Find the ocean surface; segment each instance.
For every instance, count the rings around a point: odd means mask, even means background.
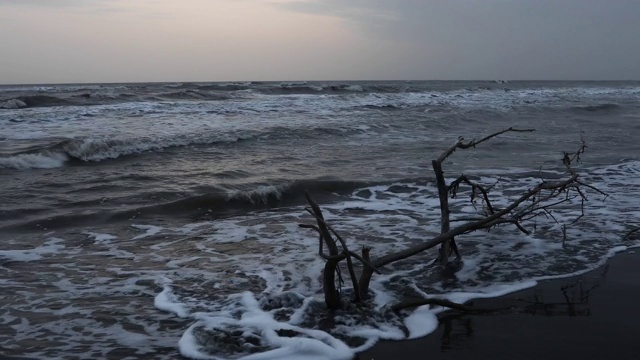
[[[638,245],[637,237],[623,241],[624,234],[640,223],[640,82],[399,81],[395,82],[305,82],[179,83],[0,86],[0,357],[51,359],[175,359],[181,354],[189,358],[312,359],[349,359],[378,340],[423,337],[435,329],[437,309],[421,308],[395,315],[388,306],[408,297],[439,297],[457,301],[498,295],[534,285],[536,280],[584,272],[601,264],[612,254]],[[490,197],[503,206],[542,180],[567,176],[562,164],[563,151],[577,151],[583,138],[588,147],[576,169],[582,180],[609,194],[607,198],[587,187],[584,217],[576,200],[523,225],[533,232],[528,236],[507,225],[458,237],[464,264],[459,272],[445,276],[433,265],[435,249],[381,269],[372,282],[373,299],[364,306],[330,314],[324,307],[320,279],[323,261],[318,255],[317,234],[297,224],[314,222],[305,211],[304,191],[308,190],[324,210],[326,218],[354,249],[370,245],[372,259],[433,237],[439,230],[439,210],[430,162],[460,137],[474,139],[510,127],[537,129],[532,133],[507,133],[473,149],[456,151],[444,164],[448,180],[464,173],[493,188]],[[467,192],[452,200],[453,220],[478,215],[482,206],[470,203]]]

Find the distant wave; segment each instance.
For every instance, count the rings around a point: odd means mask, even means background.
[[[233,98],[232,96],[222,93],[214,93],[192,90],[190,89],[181,91],[165,93],[158,94],[154,96],[155,98],[175,100],[225,100]]]
[[[132,102],[161,101],[182,100],[200,100],[207,101],[232,99],[233,96],[219,92],[215,93],[187,89],[178,91],[168,92],[162,92],[154,94],[135,94],[130,92],[116,93],[94,92],[87,92],[72,94],[46,95],[26,95],[4,100],[0,100],[0,109],[15,109],[45,107],[64,106],[87,106],[113,104]]]
[[[203,138],[176,137],[168,139],[95,139],[90,138],[82,139],[69,139],[47,147],[23,153],[0,157],[0,168],[27,169],[41,169],[61,167],[66,163],[73,160],[85,162],[97,162],[109,159],[114,159],[124,156],[146,152],[157,151],[172,147],[220,142],[236,142],[243,139],[237,137],[221,138]]]
[[[402,109],[402,107],[398,105],[392,104],[367,104],[369,105],[358,106],[361,108],[369,109],[388,110],[395,110]]]
[[[79,88],[75,87],[67,89],[63,87],[45,88],[29,88],[24,90],[28,93],[17,93],[15,97],[0,99],[0,109],[14,109],[40,107],[65,106],[86,106],[129,102],[162,101],[180,100],[185,101],[212,101],[232,99],[252,93],[268,95],[307,94],[357,93],[378,91],[383,92],[396,92],[399,88],[374,85],[367,87],[359,84],[339,83],[318,83],[296,82],[270,83],[253,83],[221,83],[199,84],[170,84],[160,85],[136,92],[135,86],[123,87],[111,87]]]
[[[249,130],[244,130],[225,133],[202,133],[177,135],[168,137],[164,136],[143,138],[82,138],[66,139],[49,145],[32,147],[27,150],[0,156],[0,168],[21,169],[44,169],[62,167],[66,163],[74,161],[85,162],[98,162],[109,159],[115,159],[135,154],[160,151],[170,148],[185,146],[242,143],[259,139],[264,140],[283,141],[293,138],[307,138],[312,139],[325,137],[328,133],[334,136],[346,136],[351,133],[359,133],[370,131],[370,127],[362,127],[356,124],[350,125],[346,124],[341,127],[335,127],[330,125],[307,128],[289,128],[275,127],[261,131]]]
[[[594,112],[601,112],[612,111],[620,109],[621,107],[620,105],[611,103],[605,103],[603,104],[595,105],[583,106],[573,107],[572,109],[579,111]]]
[[[144,100],[138,96],[131,93],[94,93],[86,92],[84,93],[65,95],[29,95],[19,96],[15,98],[0,101],[0,109],[10,109],[33,108],[44,107],[67,106],[85,106],[109,104]]]
[[[547,87],[533,83],[527,86],[518,82],[509,83],[501,81],[490,82],[340,82],[292,81],[294,82],[253,82],[156,84],[102,85],[78,87],[59,86],[47,88],[32,87],[0,89],[0,109],[12,109],[55,106],[86,106],[134,102],[193,101],[217,101],[231,99],[249,99],[263,95],[283,96],[300,95],[343,95],[351,97],[387,96],[387,95],[411,98],[418,96],[429,96],[456,101],[467,96],[476,96],[480,100],[526,104],[538,101],[557,100],[559,95],[566,97],[580,96],[580,103],[584,103],[584,98],[604,93],[625,98],[629,96],[637,96],[638,87],[622,88],[596,87],[571,87],[559,86]],[[579,111],[594,111],[611,110],[615,104],[602,104],[575,108]]]
[[[272,85],[256,89],[259,93],[274,94],[302,94],[335,93],[354,92],[359,93],[364,92],[368,92],[372,89],[366,89],[362,85],[356,84],[339,83],[335,84],[310,84],[306,82],[287,82],[274,86]]]
[[[4,100],[0,102],[0,108],[12,109],[13,108],[40,107],[55,106],[61,106],[68,105],[70,102],[64,99],[53,96],[45,95],[33,95],[29,96],[21,96],[11,99]]]
[[[222,83],[218,84],[194,84],[189,87],[195,86],[198,90],[211,91],[225,91],[229,92],[234,91],[242,91],[254,88],[256,86],[252,83]]]

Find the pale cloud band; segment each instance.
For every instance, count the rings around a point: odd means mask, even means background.
[[[1,0],[0,43],[12,50],[0,59],[0,82],[187,81],[313,79],[640,79],[640,48],[637,43],[640,25],[635,16],[640,13],[640,2],[632,0],[539,0],[535,1],[517,0],[349,0],[138,0]]]

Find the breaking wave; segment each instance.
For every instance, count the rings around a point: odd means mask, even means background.
[[[67,155],[63,153],[27,153],[6,157],[0,157],[0,168],[23,169],[46,169],[62,167],[69,159]]]
[[[337,126],[328,125],[322,126],[291,128],[285,128],[278,126],[261,130],[244,129],[226,132],[210,132],[179,134],[168,136],[157,136],[122,138],[79,138],[67,139],[45,146],[33,147],[26,151],[0,156],[0,168],[19,169],[43,169],[61,167],[70,161],[89,162],[98,162],[110,159],[116,159],[136,154],[161,151],[172,148],[188,146],[237,144],[249,142],[259,139],[263,141],[273,138],[279,140],[302,138],[314,139],[324,137],[328,134],[339,137],[355,133],[361,133],[380,130],[374,127],[359,126],[358,124],[344,124]]]
[[[12,99],[6,100],[6,102],[18,100],[25,105],[21,107],[40,107],[59,106],[63,106],[71,103],[67,100],[55,96],[41,95],[32,95],[30,96],[22,96]]]
[[[187,136],[170,138],[148,139],[70,139],[42,149],[0,158],[0,168],[27,169],[41,169],[61,167],[67,162],[74,160],[84,162],[98,162],[109,159],[114,159],[129,155],[162,150],[173,147],[202,144],[239,142],[244,139],[237,137],[219,138],[209,138],[205,137],[195,138]]]
[[[0,158],[0,168],[27,169],[40,169],[62,167],[66,162],[74,160],[84,162],[97,162],[109,159],[114,159],[124,156],[146,152],[159,151],[172,147],[201,143],[228,142],[235,142],[241,140],[240,138],[219,139],[192,139],[188,137],[174,137],[176,138],[152,139],[70,139],[42,149]]]
[[[276,185],[249,185],[250,189],[235,190],[231,189],[221,189],[220,192],[194,196],[163,204],[135,210],[142,213],[146,212],[171,214],[176,213],[194,213],[200,211],[205,211],[210,214],[215,215],[240,213],[261,208],[287,206],[303,204],[305,201],[304,192],[314,193],[320,199],[327,200],[333,197],[353,192],[355,189],[382,184],[382,182],[373,182],[317,179],[305,179],[284,182]]]
[[[377,186],[384,182],[313,179],[301,179],[292,181],[273,181],[274,185],[247,184],[239,186],[218,186],[204,194],[188,196],[179,200],[162,203],[154,205],[131,207],[124,210],[91,212],[66,214],[61,207],[62,213],[58,215],[49,214],[44,218],[35,218],[25,219],[10,226],[13,229],[29,228],[41,224],[45,225],[50,229],[60,229],[80,223],[88,224],[112,221],[117,222],[135,217],[151,215],[194,216],[207,219],[225,217],[242,214],[251,211],[273,208],[280,208],[300,205],[306,202],[304,192],[313,193],[318,201],[329,202],[350,194],[359,189]],[[395,183],[409,183],[419,181],[415,179],[406,179]],[[370,193],[365,190],[358,194],[366,198]],[[14,217],[20,217],[23,212],[17,211]],[[74,204],[70,202],[69,207],[73,208]],[[398,189],[397,185],[391,189]]]

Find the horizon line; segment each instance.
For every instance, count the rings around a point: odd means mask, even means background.
[[[412,79],[376,80],[372,79],[364,80],[345,79],[337,80],[338,79],[331,80],[288,79],[284,80],[197,80],[175,81],[125,81],[103,82],[64,82],[42,83],[31,82],[21,83],[0,83],[0,87],[15,86],[49,86],[72,85],[107,85],[130,84],[165,84],[188,83],[198,84],[199,83],[276,83],[299,82],[434,82],[438,81],[445,82],[538,82],[640,82],[640,79],[577,79],[464,79]]]

